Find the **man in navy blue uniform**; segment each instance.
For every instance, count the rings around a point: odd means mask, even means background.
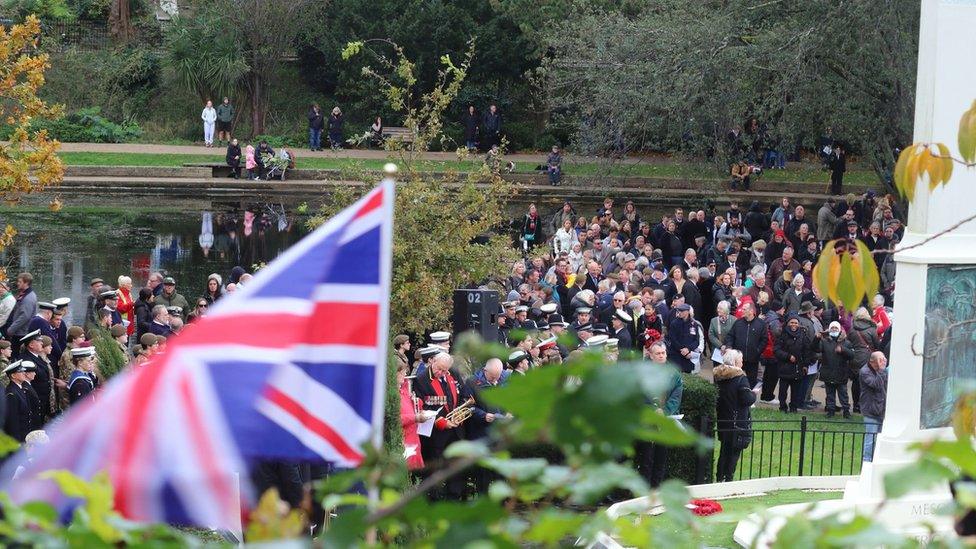
[[[51,376],[48,364],[41,355],[44,344],[40,330],[34,330],[21,338],[21,351],[20,358],[25,362],[32,363],[36,370],[35,377],[29,382],[39,399],[39,405],[41,424],[53,417],[56,411],[51,406],[54,381]]]
[[[675,314],[674,318],[670,321],[668,331],[668,359],[686,373],[692,373],[694,366],[690,359],[691,350],[696,348],[698,344],[698,337],[697,328],[690,317],[691,306],[683,303],[674,308]]]
[[[27,434],[34,429],[38,423],[37,412],[28,396],[30,385],[27,379],[30,372],[35,371],[34,363],[20,360],[12,363],[4,369],[3,373],[9,376],[10,380],[5,392],[6,417],[4,423],[4,432],[20,442],[24,442]]]

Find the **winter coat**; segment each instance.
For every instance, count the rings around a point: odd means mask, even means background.
[[[212,107],[207,107],[203,109],[201,115],[201,119],[206,123],[214,123],[217,117],[216,110]]]
[[[883,420],[885,413],[885,405],[887,393],[887,387],[888,375],[887,368],[878,372],[874,371],[869,365],[864,365],[859,372],[859,377],[861,393],[859,403],[860,408],[863,415]]]
[[[668,345],[668,359],[684,371],[691,372],[694,368],[689,356],[683,356],[680,351],[684,348],[694,352],[699,343],[699,336],[698,329],[692,320],[675,317],[669,322],[667,339]]]
[[[731,430],[733,426],[743,429],[751,429],[751,419],[750,408],[756,400],[756,396],[750,386],[745,372],[741,368],[722,364],[713,369],[713,378],[718,389],[717,410],[717,425],[720,430]]]
[[[154,305],[155,304],[142,300],[136,300],[134,307],[136,319],[136,335],[138,340],[144,334],[149,332],[152,319],[151,311]]]
[[[4,332],[8,339],[15,336],[23,336],[28,333],[27,328],[30,321],[37,313],[37,297],[32,288],[28,288],[18,299],[8,319],[8,325]]]
[[[704,317],[705,311],[701,308],[702,302],[700,293],[696,285],[689,280],[685,279],[680,293],[672,279],[668,279],[664,285],[664,289],[667,302],[671,303],[673,297],[679,293],[684,296],[686,304],[690,305],[694,310],[695,317]]]
[[[399,389],[400,397],[400,418],[403,431],[403,441],[408,469],[413,470],[423,469],[424,465],[421,449],[417,425],[417,410],[420,406],[415,403],[414,396],[408,387],[408,383],[404,383]]]
[[[229,144],[226,151],[225,160],[228,166],[235,168],[240,167],[240,158],[242,155],[241,148],[239,145]]]
[[[235,114],[235,108],[230,104],[226,104],[222,103],[216,107],[216,115],[218,120],[225,123],[228,123],[233,121]]]
[[[477,140],[478,136],[479,122],[480,120],[477,113],[473,114],[466,111],[462,116],[461,123],[464,128],[464,139],[467,141],[473,141]]]
[[[832,210],[826,202],[818,212],[816,233],[818,241],[824,241],[831,240],[837,225],[840,219]]]
[[[800,307],[803,301],[811,298],[810,293],[804,290],[797,294],[791,285],[781,296],[781,300],[786,314],[795,313],[799,313]]]
[[[859,368],[866,364],[872,352],[879,350],[880,344],[879,338],[877,332],[877,326],[873,321],[867,320],[856,319],[850,332],[848,338],[853,348],[854,354],[850,364],[855,375]]]
[[[850,341],[842,332],[837,339],[826,336],[819,341],[820,363],[820,379],[827,383],[838,384],[846,383],[850,377],[849,361],[854,357],[854,351]],[[835,349],[840,346],[840,353]]]
[[[774,354],[779,364],[779,377],[785,379],[799,379],[806,373],[805,369],[811,362],[811,338],[805,329],[799,328],[794,332],[785,327],[778,337],[774,349]],[[791,356],[795,357],[795,362],[790,361]]]
[[[717,316],[711,320],[708,332],[708,337],[710,345],[712,349],[720,349],[724,343],[725,337],[732,329],[736,319],[732,314],[728,314],[724,322]]]
[[[249,170],[253,170],[257,167],[257,163],[255,157],[255,149],[252,145],[248,145],[245,149],[245,168]]]
[[[323,111],[319,110],[319,112],[311,108],[307,114],[309,129],[314,130],[323,130],[325,123],[325,119]]]
[[[736,320],[731,330],[725,338],[725,346],[738,350],[743,354],[744,363],[755,363],[759,361],[761,353],[765,348],[768,341],[768,333],[765,321],[757,317],[750,322],[743,317]]]

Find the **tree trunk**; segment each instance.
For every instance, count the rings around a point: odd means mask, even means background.
[[[252,131],[251,138],[265,133],[265,123],[267,107],[265,98],[263,78],[259,74],[253,73],[249,76],[250,84],[250,95],[252,126]]]
[[[112,0],[110,7],[109,23],[110,25],[110,32],[114,40],[119,43],[127,43],[133,38],[134,34],[130,14],[130,0]]]

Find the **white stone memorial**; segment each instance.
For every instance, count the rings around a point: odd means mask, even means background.
[[[855,511],[873,516],[893,530],[926,539],[931,525],[936,532],[952,532],[951,520],[936,513],[951,499],[947,485],[887,502],[879,512],[878,505],[884,498],[883,477],[916,460],[910,446],[920,441],[953,437],[947,422],[959,380],[976,379],[976,343],[971,325],[945,330],[950,325],[976,317],[976,223],[970,222],[914,248],[897,254],[894,321],[889,368],[889,383],[885,422],[876,443],[874,463],[864,463],[859,479],[848,484],[843,499],[815,505],[814,514]],[[956,158],[960,157],[957,140],[960,118],[976,99],[976,70],[972,70],[976,47],[976,0],[922,0],[914,138],[915,143],[944,143]],[[956,165],[949,183],[930,192],[926,183],[918,184],[901,248],[918,244],[976,213],[976,170]],[[746,546],[759,535],[760,547],[772,532],[759,533],[757,521],[741,521],[735,535],[736,541]],[[810,506],[786,506],[769,510],[774,515],[786,516]]]

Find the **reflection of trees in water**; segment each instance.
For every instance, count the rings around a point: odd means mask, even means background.
[[[272,205],[263,204],[250,206],[242,211],[232,211],[211,215],[213,235],[212,240],[212,249],[208,249],[201,244],[202,259],[214,261],[226,267],[241,266],[250,271],[253,265],[271,262],[280,252],[292,244],[301,231],[296,231],[293,219],[288,216],[281,205]],[[203,236],[206,231],[201,229],[201,241],[209,240]]]

